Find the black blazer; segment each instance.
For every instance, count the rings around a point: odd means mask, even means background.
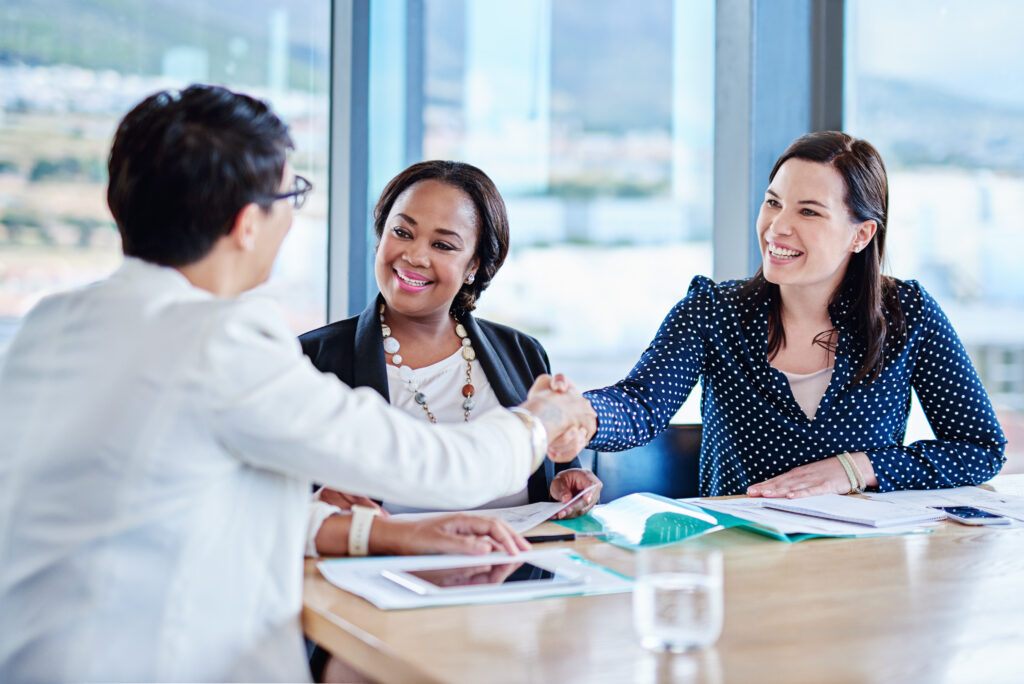
[[[320,371],[333,373],[350,387],[371,387],[390,402],[379,315],[380,294],[377,299],[358,316],[336,322],[304,334],[299,338],[303,351]],[[475,318],[469,313],[460,319],[473,343],[477,357],[500,404],[507,408],[523,403],[535,377],[550,372],[550,365],[545,351],[537,340],[510,327]],[[529,479],[527,487],[530,502],[550,501],[549,489],[551,480],[558,471],[580,467],[578,458],[567,464],[555,464],[548,460]]]

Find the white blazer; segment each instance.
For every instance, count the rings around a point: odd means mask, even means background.
[[[192,286],[178,271],[129,258],[109,280],[46,299],[30,313],[9,349],[0,380],[0,681],[163,680],[308,680],[300,624],[303,549],[311,480],[378,498],[437,508],[469,507],[523,488],[532,462],[529,432],[516,416],[499,408],[466,425],[433,427],[391,408],[373,389],[352,389],[313,368],[273,304],[255,298],[220,299]]]

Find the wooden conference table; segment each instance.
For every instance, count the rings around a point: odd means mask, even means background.
[[[819,539],[790,544],[740,530],[725,530],[681,543],[720,548],[724,557],[724,628],[715,648],[677,656],[650,654],[639,646],[632,631],[630,594],[559,598],[512,603],[385,612],[323,580],[311,559],[306,565],[303,620],[307,635],[369,676],[387,682],[641,682],[666,681],[738,682],[755,681],[818,682],[983,682],[1024,681],[1024,526],[1010,529],[970,527],[944,521],[930,534],[854,539]],[[633,574],[633,553],[589,538],[570,543],[580,554],[617,571]],[[999,476],[988,485],[1000,492],[1024,494],[1024,475]],[[564,529],[547,522],[551,532]]]

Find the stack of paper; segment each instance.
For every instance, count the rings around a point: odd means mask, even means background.
[[[945,514],[939,511],[916,505],[866,499],[832,494],[792,499],[765,499],[762,506],[788,512],[879,528],[888,528],[928,522],[944,519]]]
[[[870,497],[874,500],[921,506],[957,506],[962,505],[973,506],[994,514],[1000,515],[1024,522],[1024,497],[996,492],[973,486],[965,486],[956,488],[933,490],[908,490],[871,494]]]
[[[871,527],[859,524],[779,510],[765,507],[766,499],[741,497],[732,499],[710,500],[700,500],[693,502],[703,508],[716,513],[723,524],[728,527],[736,526],[770,536],[776,539],[793,542],[819,537],[863,537],[929,531],[916,523],[882,528]]]

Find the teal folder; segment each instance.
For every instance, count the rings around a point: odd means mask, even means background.
[[[812,538],[845,536],[849,537],[886,535],[894,533],[866,528],[864,534],[850,535],[827,535],[811,533],[785,533],[768,525],[747,520],[723,512],[707,510],[693,504],[674,500],[652,493],[635,493],[594,508],[587,514],[578,518],[554,521],[576,532],[602,532],[607,534],[604,540],[623,548],[634,549],[672,544],[694,537],[729,528],[739,528],[785,542],[797,542]]]

